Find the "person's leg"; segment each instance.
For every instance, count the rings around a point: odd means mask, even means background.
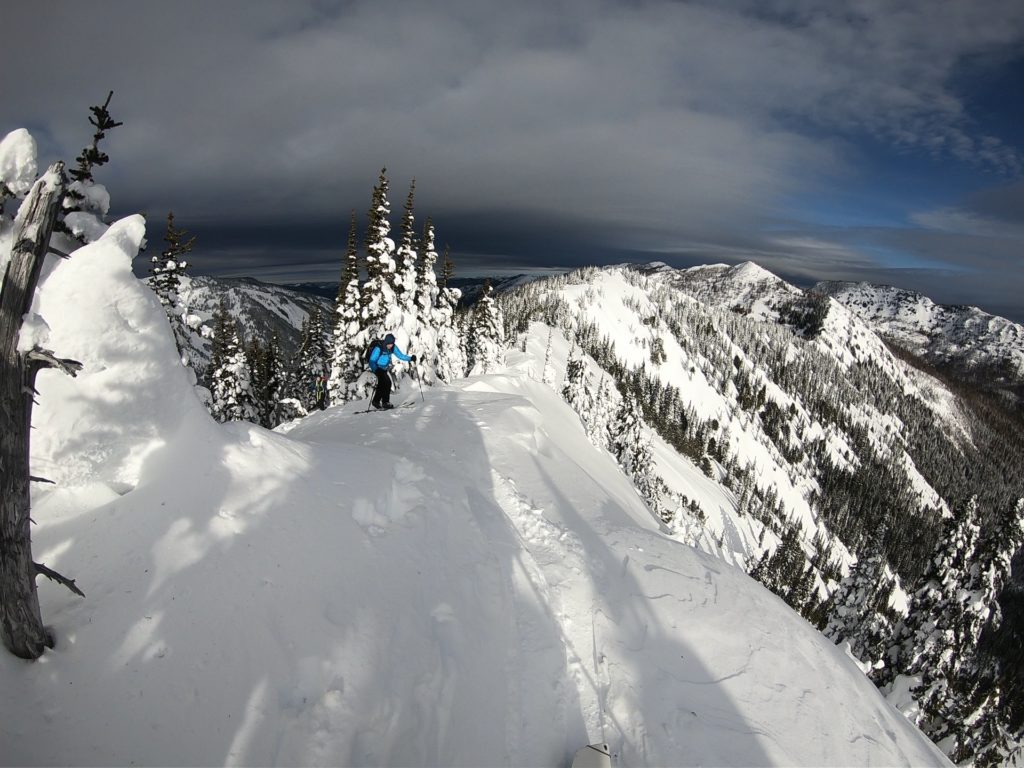
[[[375,373],[377,381],[371,404],[375,408],[380,408],[382,404],[390,394],[390,379],[385,371],[376,370]]]
[[[392,382],[390,374],[386,370],[383,374],[382,384],[383,390],[383,394],[381,400],[381,405],[384,407],[390,407],[390,397],[392,389]]]

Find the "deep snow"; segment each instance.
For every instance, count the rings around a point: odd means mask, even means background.
[[[34,467],[60,485],[36,490],[35,558],[79,581],[85,600],[48,581],[40,584],[43,615],[57,632],[58,647],[34,663],[0,653],[0,750],[4,764],[149,765],[567,765],[574,750],[588,742],[606,741],[621,765],[945,765],[943,755],[881,697],[848,657],[741,570],[666,536],[609,454],[591,446],[576,416],[539,376],[548,332],[538,327],[526,353],[512,354],[507,371],[421,392],[407,382],[397,397],[417,404],[410,410],[356,415],[361,403],[332,408],[273,433],[248,424],[217,425],[209,419],[187,381],[159,304],[129,268],[142,234],[141,220],[132,217],[49,272],[35,308],[47,322],[49,348],[86,363],[78,379],[42,374],[34,440]],[[706,507],[729,498],[686,461],[658,456]]]

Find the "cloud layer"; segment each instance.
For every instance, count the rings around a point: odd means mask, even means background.
[[[6,63],[36,61],[5,87],[0,130],[28,126],[46,153],[71,158],[87,139],[86,108],[114,89],[113,113],[126,124],[110,136],[111,165],[101,171],[118,209],[146,210],[159,219],[173,208],[179,223],[221,242],[220,260],[280,261],[330,261],[330,231],[341,249],[350,209],[364,213],[380,167],[389,167],[396,212],[411,178],[417,179],[417,213],[434,217],[441,238],[475,259],[540,264],[588,262],[647,252],[694,258],[718,252],[725,260],[758,252],[766,267],[824,276],[887,273],[886,249],[912,249],[924,269],[1006,269],[1008,252],[1020,253],[1020,229],[993,230],[1015,216],[1022,165],[1019,137],[992,134],[974,118],[958,84],[1007,66],[1024,39],[1024,5],[1014,0],[938,0],[837,2],[793,0],[714,2],[557,2],[495,3],[304,2],[274,3],[221,1],[215,3],[47,2],[5,7]],[[865,157],[905,152],[957,168],[959,176],[991,175],[994,189],[907,208],[906,225],[894,231],[823,230],[795,203],[864,176]],[[281,246],[260,248],[259,231]],[[228,230],[240,236],[233,249],[224,237]],[[964,264],[968,249],[983,261]]]

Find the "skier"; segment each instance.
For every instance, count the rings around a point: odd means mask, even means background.
[[[390,402],[392,383],[389,371],[392,355],[403,361],[409,361],[416,362],[416,355],[409,356],[402,352],[395,344],[395,336],[389,333],[384,337],[383,344],[373,348],[368,359],[370,370],[377,376],[377,382],[371,403],[372,407],[379,410],[390,409],[394,407]]]
[[[314,391],[315,407],[321,410],[325,410],[327,403],[327,394],[326,379],[322,373],[317,375],[315,380],[313,389]]]

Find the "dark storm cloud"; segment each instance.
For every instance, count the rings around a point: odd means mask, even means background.
[[[955,256],[926,237],[874,244],[818,231],[790,201],[849,179],[863,158],[865,140],[1012,177],[1021,169],[1020,147],[1012,137],[989,135],[976,124],[951,84],[967,59],[981,72],[1024,40],[1024,2],[1001,0],[842,3],[804,0],[709,2],[370,2],[133,2],[4,4],[5,73],[0,132],[27,125],[39,141],[44,160],[73,157],[88,139],[87,108],[114,89],[113,112],[125,125],[110,134],[107,147],[113,161],[98,174],[111,191],[116,214],[142,209],[150,215],[150,241],[158,244],[167,210],[201,239],[194,263],[222,272],[309,275],[322,265],[323,277],[333,277],[353,208],[363,220],[380,167],[389,168],[393,219],[396,224],[410,179],[417,179],[417,219],[433,216],[440,239],[474,266],[604,263],[651,256],[682,265],[698,258],[735,261],[748,256],[796,275],[885,270],[885,247],[921,248],[917,258],[939,269]],[[978,221],[1005,220],[1018,192],[992,192],[962,204]],[[954,208],[920,213],[907,229],[928,235],[954,218]],[[1002,263],[1003,250],[991,249],[988,264]]]

